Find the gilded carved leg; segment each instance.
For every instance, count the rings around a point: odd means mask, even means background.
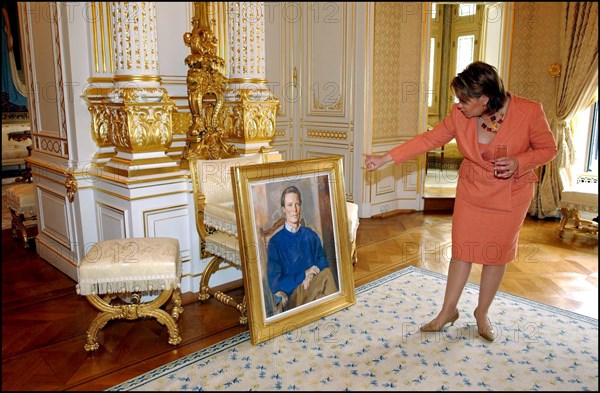
[[[19,219],[17,213],[13,209],[9,207],[9,208],[11,215],[11,224],[12,236],[14,239],[18,239],[18,235]]]
[[[147,317],[153,317],[161,324],[167,326],[169,333],[169,344],[176,345],[182,341],[174,317],[160,308],[163,305],[173,296],[173,289],[161,291],[158,297],[149,302],[143,303],[137,303],[141,297],[138,293],[131,296],[133,303],[129,304],[110,305],[113,297],[107,296],[103,299],[96,295],[87,295],[86,297],[93,306],[100,310],[99,314],[92,322],[87,332],[87,341],[83,348],[87,351],[93,351],[98,349],[97,336],[98,331],[104,327],[109,320],[120,319],[134,320]],[[176,295],[179,299],[180,303],[180,297]]]
[[[10,207],[9,206],[9,210],[11,214],[11,225],[12,237],[19,240],[23,242],[25,248],[29,248],[29,242],[37,236],[37,225],[29,223],[36,219],[35,216],[31,217],[26,217],[25,214],[19,212]]]
[[[239,317],[240,324],[245,325],[248,323],[247,310],[246,296],[244,296],[241,305],[240,303],[241,307],[237,307],[241,314],[240,319]]]
[[[229,306],[236,308],[241,313],[240,320],[240,324],[245,325],[247,322],[246,301],[245,296],[241,303],[239,303],[230,296],[218,290],[213,289],[209,285],[210,278],[217,270],[220,264],[225,259],[215,256],[208,264],[204,271],[202,279],[200,283],[200,288],[199,301],[203,301],[209,299],[211,295],[215,297],[215,299]]]
[[[577,208],[561,208],[561,212],[562,216],[559,226],[558,236],[561,238],[563,237],[565,229],[573,229],[573,230],[591,234],[597,234],[598,230],[598,224],[595,222],[590,220],[582,219]],[[567,227],[568,222],[572,219],[573,221],[573,227]]]
[[[224,260],[221,257],[215,256],[207,265],[204,270],[200,285],[199,298],[198,296],[199,301],[204,301],[209,299],[211,294],[209,292],[210,289],[208,284],[211,276],[216,272],[220,264]]]
[[[87,336],[86,344],[84,345],[84,349],[89,352],[90,351],[94,351],[98,349],[99,345],[97,342],[97,335],[98,331],[104,327],[109,320],[115,319],[120,317],[116,314],[103,312],[99,314],[94,320],[90,326],[86,334]],[[90,301],[90,296],[95,296],[93,295],[88,296],[88,300],[93,304],[91,300]]]
[[[561,220],[559,226],[558,237],[562,238],[564,234],[564,230],[569,218],[569,211],[568,209],[563,207],[562,209],[561,207]]]
[[[579,229],[581,225],[581,219],[578,210],[574,208],[575,209],[570,209],[570,214],[573,218],[574,222],[574,225],[575,229]]]
[[[171,315],[174,320],[177,321],[180,315],[184,310],[182,306],[181,295],[180,289],[178,288],[173,291],[172,300],[172,308]]]

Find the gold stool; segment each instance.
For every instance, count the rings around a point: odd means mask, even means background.
[[[598,213],[598,190],[597,177],[591,175],[586,177],[589,182],[582,182],[578,179],[575,185],[564,187],[561,193],[561,210],[562,216],[558,232],[558,236],[562,238],[566,229],[571,229],[581,232],[593,235],[598,235],[598,223],[581,217],[580,212],[586,212],[597,215]],[[568,224],[572,221],[572,226]]]
[[[36,237],[38,232],[37,225],[36,207],[35,200],[35,191],[33,183],[25,183],[8,187],[6,191],[7,200],[7,204],[11,214],[12,220],[11,226],[13,238],[22,240],[25,248],[29,248],[29,242]]]
[[[99,330],[103,328],[108,321],[116,319],[136,320],[147,317],[156,318],[160,324],[167,326],[169,333],[169,344],[176,345],[180,343],[181,339],[176,321],[182,312],[180,291],[181,267],[178,239],[155,237],[157,238],[134,238],[102,241],[94,245],[87,253],[79,267],[79,281],[76,288],[78,294],[85,295],[89,302],[101,311],[92,322],[87,332],[87,339],[84,349],[89,352],[99,348],[96,337]],[[170,314],[160,308],[171,298],[173,307]],[[154,300],[144,301],[142,297],[159,294]]]

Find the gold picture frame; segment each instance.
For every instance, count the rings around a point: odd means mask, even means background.
[[[232,168],[232,176],[236,214],[251,343],[255,345],[271,339],[355,304],[355,291],[347,217],[343,169],[341,155],[318,158],[243,166]],[[301,195],[300,214],[303,219],[302,228],[297,232],[298,237],[283,229],[287,211],[283,208],[285,195],[290,194]],[[330,337],[335,333],[335,326],[323,327],[320,333],[310,332]],[[286,264],[295,259],[305,261],[310,259],[317,262],[305,262],[312,266],[306,271],[302,263]],[[313,264],[321,267],[313,276],[310,272]],[[318,236],[325,259],[321,255],[314,233]],[[300,273],[290,271],[299,266]],[[290,277],[283,273],[295,273]],[[301,284],[296,284],[303,277]]]

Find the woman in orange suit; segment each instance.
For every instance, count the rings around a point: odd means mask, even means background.
[[[464,159],[459,169],[452,228],[452,256],[449,267],[443,306],[435,318],[420,328],[425,332],[441,331],[448,323],[453,324],[459,317],[457,305],[474,263],[483,265],[477,306],[474,311],[479,336],[492,342],[496,335],[488,316],[488,312],[506,270],[506,264],[516,257],[518,236],[534,193],[534,184],[538,179],[533,170],[553,159],[557,151],[556,141],[550,129],[541,104],[513,95],[506,91],[496,69],[491,65],[481,62],[474,62],[452,80],[450,87],[458,100],[447,117],[430,131],[419,135],[381,155],[365,154],[366,170],[372,171],[391,161],[400,164],[410,158],[444,145],[454,138]],[[507,156],[494,160],[494,153],[497,145],[507,145]]]

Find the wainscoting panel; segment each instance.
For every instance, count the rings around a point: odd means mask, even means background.
[[[79,244],[73,228],[73,219],[72,206],[65,194],[65,190],[59,178],[55,178],[54,174],[45,173],[50,176],[45,176],[34,170],[34,182],[38,207],[38,235],[36,239],[36,250],[39,255],[50,264],[69,276],[72,280],[77,280],[77,262],[79,255]]]
[[[314,2],[312,3],[302,3],[304,7],[303,45],[304,60],[301,85],[302,87],[303,121],[330,121],[335,118],[340,122],[349,122],[353,120],[352,105],[352,88],[353,66],[354,30],[355,4],[343,2],[336,2],[324,3]]]
[[[169,237],[178,239],[179,243],[181,259],[182,263],[191,261],[191,250],[189,231],[188,229],[190,217],[194,217],[188,214],[188,205],[180,205],[176,206],[163,208],[144,211],[145,234],[144,237]]]
[[[97,212],[99,227],[99,241],[118,239],[122,239],[127,237],[126,212],[125,210],[120,210],[114,207],[101,203],[97,203]]]
[[[419,186],[424,169],[420,166],[417,158],[405,162],[401,165],[396,165],[392,162],[373,172],[368,172],[365,177],[366,181],[368,197],[368,202],[365,206],[365,215],[370,216],[385,214],[397,210],[422,210],[422,192]],[[397,143],[378,146],[374,153],[379,154],[386,152],[398,144]]]
[[[37,185],[36,189],[39,207],[38,228],[39,232],[49,236],[67,249],[71,249],[71,238],[68,223],[68,202],[65,196],[43,186]]]

